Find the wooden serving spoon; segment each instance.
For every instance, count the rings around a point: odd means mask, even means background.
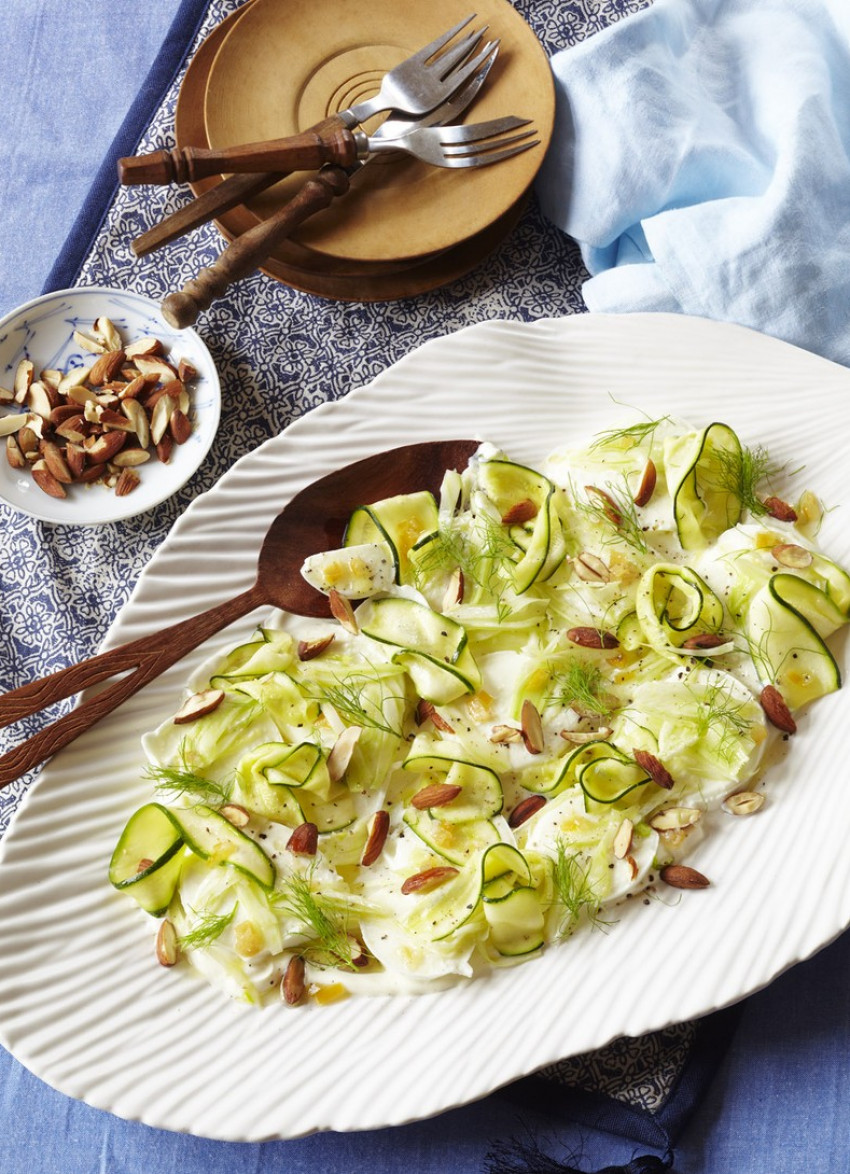
[[[259,607],[277,607],[294,614],[326,618],[330,615],[327,598],[307,583],[299,573],[306,556],[340,546],[346,522],[356,506],[419,490],[438,491],[446,469],[463,469],[480,442],[472,440],[449,440],[413,444],[376,454],[328,474],[297,493],[273,521],[261,545],[256,582],[249,590],[196,616],[71,666],[0,696],[0,728],[43,709],[54,702],[123,672],[128,674],[0,757],[0,787],[14,780],[64,747],[162,672],[221,629]]]

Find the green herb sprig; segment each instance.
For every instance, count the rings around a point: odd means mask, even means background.
[[[151,766],[145,773],[145,777],[154,781],[156,790],[169,792],[176,796],[187,796],[195,802],[213,806],[221,805],[228,802],[232,793],[232,783],[221,783],[198,775],[187,769],[175,768],[163,766]]]

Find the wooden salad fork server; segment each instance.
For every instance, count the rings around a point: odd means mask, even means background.
[[[294,614],[329,619],[328,599],[305,581],[299,572],[306,556],[339,546],[350,514],[359,505],[419,490],[438,492],[446,470],[463,470],[480,442],[473,440],[446,440],[414,444],[375,454],[328,474],[298,492],[272,522],[262,542],[255,585],[234,598],[158,632],[100,654],[0,696],[0,728],[42,710],[54,702],[123,672],[128,674],[86,700],[52,724],[0,756],[0,786],[7,785],[60,750],[216,632],[260,607],[277,607]]]

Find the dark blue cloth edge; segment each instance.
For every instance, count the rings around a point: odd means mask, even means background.
[[[744,1003],[739,1003],[698,1020],[695,1037],[686,1060],[665,1103],[657,1113],[633,1108],[604,1094],[564,1086],[536,1074],[504,1087],[494,1094],[522,1108],[555,1117],[567,1115],[574,1124],[610,1133],[664,1151],[673,1147],[708,1088],[729,1048],[741,1016]]]
[[[133,153],[188,55],[208,10],[210,0],[182,0],[164,42],[98,170],[77,218],[40,292],[48,293],[58,289],[71,288],[76,282],[83,264],[95,241],[118,188],[117,159]]]

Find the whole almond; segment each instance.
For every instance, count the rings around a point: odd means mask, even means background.
[[[165,967],[173,967],[178,961],[180,956],[179,939],[173,923],[165,918],[160,924],[156,939],[155,951],[158,962]]]
[[[796,734],[796,723],[787,704],[778,689],[772,685],[767,685],[762,689],[759,699],[762,708],[769,722],[781,731],[787,734]]]
[[[378,859],[382,852],[388,835],[390,821],[388,811],[381,809],[374,813],[369,822],[367,840],[360,862],[364,867],[369,867]]]
[[[797,519],[797,511],[788,503],[776,496],[768,496],[762,503],[768,515],[780,521],[789,522],[795,522]]]
[[[519,827],[545,806],[547,801],[543,795],[535,794],[522,800],[514,807],[509,816],[508,823],[511,828]]]
[[[507,525],[521,525],[531,520],[536,517],[539,511],[537,505],[529,499],[524,499],[511,506],[501,518],[502,524]]]
[[[112,459],[113,465],[120,469],[125,469],[134,468],[146,463],[151,459],[151,455],[149,451],[143,448],[135,446],[124,446]]]
[[[568,630],[565,635],[569,641],[581,647],[596,649],[613,649],[619,647],[619,641],[613,633],[590,627],[576,627]]]
[[[410,802],[412,806],[419,810],[424,810],[449,804],[461,794],[463,787],[457,784],[439,783],[434,783],[426,786],[414,794]]]
[[[317,853],[318,841],[318,830],[317,825],[309,821],[305,821],[294,829],[287,842],[286,846],[289,851],[295,854],[313,856]]]
[[[637,765],[649,775],[653,782],[664,789],[672,789],[674,785],[673,778],[657,757],[649,752],[641,749],[634,749],[632,755]]]
[[[441,885],[454,876],[458,874],[459,869],[449,866],[437,866],[408,877],[401,886],[401,892],[405,895],[418,892],[427,892]]]
[[[655,491],[657,480],[657,471],[654,462],[650,459],[648,459],[637,491],[633,498],[634,504],[639,507],[645,506],[651,499]]]
[[[765,800],[764,794],[760,792],[740,791],[727,796],[722,804],[723,809],[730,814],[743,817],[754,814],[764,806]]]
[[[295,955],[289,959],[281,984],[281,997],[286,1004],[292,1006],[297,1005],[303,999],[306,990],[305,979],[305,965],[304,960],[301,956]]]
[[[188,440],[192,433],[192,423],[186,414],[178,407],[172,414],[169,421],[169,429],[175,441],[178,445],[182,445]]]
[[[701,873],[689,866],[678,864],[671,864],[661,868],[659,874],[662,881],[672,887],[683,889],[703,889],[709,887],[710,881]]]
[[[173,448],[173,438],[168,434],[164,434],[160,441],[155,444],[155,448],[159,462],[166,464],[170,462]]]
[[[99,356],[89,371],[88,382],[90,387],[98,387],[115,379],[120,371],[125,359],[125,353],[123,349],[109,351]]]

